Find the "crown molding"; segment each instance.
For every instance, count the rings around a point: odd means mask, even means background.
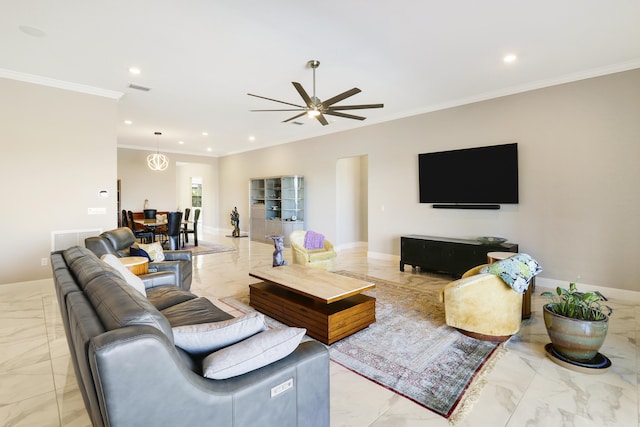
[[[89,86],[50,78],[41,76],[24,73],[5,69],[0,69],[0,77],[46,86],[94,95],[119,100],[125,93]]]

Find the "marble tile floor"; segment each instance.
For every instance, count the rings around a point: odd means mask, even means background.
[[[538,287],[534,295],[532,318],[524,322],[521,331],[505,344],[506,351],[485,378],[486,384],[471,409],[456,425],[465,427],[494,426],[520,427],[579,426],[639,426],[638,337],[640,322],[640,305],[618,300],[610,301],[615,310],[607,339],[602,350],[613,362],[611,369],[602,375],[588,375],[567,370],[555,364],[545,356],[544,346],[548,341],[541,313],[543,299],[538,296],[542,289]],[[90,422],[77,388],[51,279],[0,285],[0,426],[89,426]],[[331,362],[331,423],[332,427],[351,426],[399,427],[422,426],[448,426],[449,422],[426,409]],[[252,266],[270,265],[274,246],[253,242],[247,238],[231,239],[220,233],[204,235],[201,240],[235,247],[237,251],[195,257],[192,291],[228,308],[218,298],[246,293],[253,280],[247,273]],[[365,249],[350,249],[339,252],[336,268],[426,288],[427,273],[399,271],[397,262],[367,259]],[[291,259],[287,248],[284,259]]]

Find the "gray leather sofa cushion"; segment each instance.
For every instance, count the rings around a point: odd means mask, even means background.
[[[173,337],[172,328],[167,320],[142,294],[129,285],[121,278],[109,276],[98,276],[85,285],[84,292],[94,308],[106,330],[111,330],[133,325],[149,325],[163,332],[173,344]]]
[[[88,250],[79,246],[74,246],[62,252],[62,255],[67,265],[71,266],[75,260],[87,256]]]
[[[100,425],[102,418],[99,408],[98,398],[96,393],[95,386],[87,357],[90,343],[93,337],[99,335],[105,331],[103,327],[95,316],[93,308],[82,292],[74,292],[68,295],[68,323],[69,321],[68,341],[70,349],[77,357],[72,357],[74,368],[83,400],[86,408],[91,408],[89,415],[94,425]],[[84,359],[82,363],[78,363],[78,359]]]
[[[157,309],[161,311],[167,308],[198,297],[196,295],[175,286],[161,286],[159,287],[151,288],[146,290],[147,294],[147,298]]]
[[[130,229],[122,227],[117,229],[111,230],[105,232],[100,235],[108,240],[118,253],[120,257],[126,256],[130,256],[129,249],[136,241],[134,234],[132,233]]]
[[[204,323],[215,322],[230,319],[234,317],[213,304],[207,299],[202,297],[198,297],[162,310],[162,313],[166,318],[172,327]]]
[[[83,290],[87,283],[88,283],[95,278],[101,276],[106,276],[122,278],[119,272],[104,262],[88,256],[83,256],[74,260],[70,266],[70,270],[76,278]]]

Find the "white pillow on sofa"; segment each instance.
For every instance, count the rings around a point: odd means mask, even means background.
[[[208,378],[215,379],[224,379],[244,374],[272,363],[287,356],[295,350],[306,333],[306,329],[300,328],[287,327],[285,328],[268,330],[257,334],[249,338],[215,352],[206,357],[203,361],[203,375]]]
[[[101,259],[109,265],[114,268],[122,275],[126,282],[139,292],[146,297],[146,291],[144,283],[141,279],[130,271],[115,255],[111,254],[105,254],[101,256]]]
[[[165,260],[165,257],[162,246],[159,242],[155,242],[148,244],[138,243],[137,246],[147,252],[150,258],[155,262],[161,262]]]
[[[175,345],[190,353],[208,353],[236,343],[267,329],[263,314],[257,312],[253,312],[242,316],[224,321],[200,324],[173,327],[173,332]]]

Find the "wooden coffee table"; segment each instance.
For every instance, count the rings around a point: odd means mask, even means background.
[[[251,270],[249,275],[264,281],[250,286],[250,305],[259,311],[288,325],[306,328],[308,335],[326,344],[331,344],[366,327],[375,321],[375,298],[362,294],[362,292],[375,288],[375,284],[325,271],[293,264],[285,266]]]

